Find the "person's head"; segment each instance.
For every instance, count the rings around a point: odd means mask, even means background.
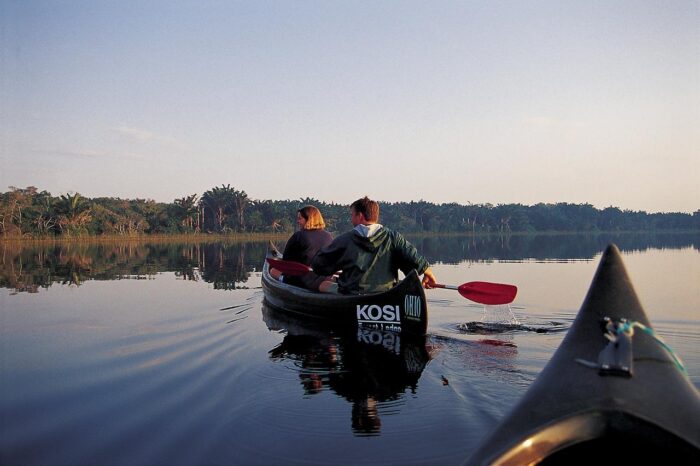
[[[351,216],[351,220],[354,226],[361,224],[370,224],[377,223],[379,219],[379,204],[366,196],[353,202],[350,207]]]
[[[301,208],[297,211],[297,223],[301,229],[312,230],[325,228],[325,223],[321,212],[314,206],[308,205]]]
[[[377,401],[370,396],[365,399],[359,399],[353,401],[351,417],[352,428],[355,433],[366,434],[379,433],[381,430],[381,419],[380,419],[377,405]]]

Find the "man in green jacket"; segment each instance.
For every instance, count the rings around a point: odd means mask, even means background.
[[[354,202],[350,207],[351,219],[354,229],[335,238],[331,244],[321,249],[312,261],[311,265],[315,273],[322,275],[332,275],[338,271],[342,272],[337,281],[337,291],[343,294],[360,294],[384,291],[398,284],[398,271],[408,274],[413,269],[424,276],[422,282],[424,287],[431,288],[436,284],[436,280],[427,262],[403,236],[377,223],[379,218],[379,206],[377,202],[365,197]],[[336,292],[336,286],[332,281],[323,282],[319,289],[324,292]]]

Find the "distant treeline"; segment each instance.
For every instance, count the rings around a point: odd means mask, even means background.
[[[250,199],[247,194],[228,185],[221,185],[200,195],[194,194],[165,203],[144,199],[124,199],[107,197],[87,198],[75,192],[57,196],[34,187],[20,188],[11,187],[0,195],[0,236],[36,238],[103,235],[132,236],[152,234],[175,234],[280,233],[293,231],[297,209],[309,203],[320,207],[330,231],[342,231],[350,228],[347,205],[327,203],[311,198],[275,201]],[[405,233],[509,234],[514,233],[559,232],[680,231],[700,230],[700,209],[692,213],[647,213],[643,211],[622,210],[616,207],[598,209],[589,204],[574,204],[566,203],[526,205],[518,204],[438,204],[422,201],[381,203],[381,223]]]

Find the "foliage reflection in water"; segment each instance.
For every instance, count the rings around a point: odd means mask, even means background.
[[[213,284],[215,289],[235,289],[247,282],[250,273],[259,269],[266,250],[266,242],[186,243],[111,242],[99,243],[61,242],[48,244],[7,241],[0,243],[0,286],[20,292],[36,292],[53,284],[79,285],[87,280],[109,280],[133,278],[146,278],[160,272],[171,271],[184,280],[201,280]],[[622,252],[669,248],[674,249],[692,248],[697,251],[700,246],[700,233],[663,234],[611,234],[488,236],[410,237],[412,241],[431,263],[450,264],[532,260],[555,261],[591,260],[611,242],[615,242]]]
[[[161,272],[173,272],[181,279],[211,283],[215,289],[229,290],[243,287],[248,280],[250,273],[258,268],[265,251],[265,243],[257,242],[172,244],[167,243],[58,243],[50,245],[9,243],[2,243],[2,255],[0,259],[0,286],[13,289],[18,292],[37,292],[54,284],[80,285],[87,280],[143,279]]]

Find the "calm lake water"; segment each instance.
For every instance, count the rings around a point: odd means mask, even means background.
[[[421,252],[428,257],[440,282],[454,284],[477,280],[517,284],[519,292],[511,310],[529,330],[489,334],[468,334],[460,324],[481,320],[487,310],[448,290],[428,290],[430,320],[427,338],[409,342],[394,334],[368,333],[343,336],[286,317],[264,306],[259,277],[266,243],[57,245],[37,248],[0,243],[0,464],[9,464],[453,464],[460,464],[524,393],[557,349],[583,300],[604,247],[613,240],[619,246],[638,295],[658,333],[682,357],[694,386],[700,387],[700,235],[549,236],[498,238],[411,238]]]

